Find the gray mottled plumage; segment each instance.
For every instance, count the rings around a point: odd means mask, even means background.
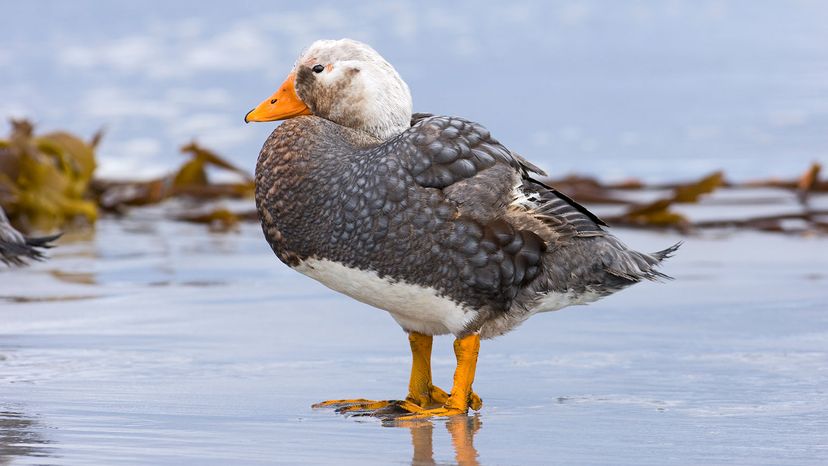
[[[59,237],[59,235],[45,237],[31,238],[25,237],[13,227],[10,224],[2,208],[0,208],[0,261],[7,265],[25,265],[27,260],[39,260],[43,259],[43,249],[53,247],[50,243]]]
[[[543,172],[496,141],[483,126],[460,118],[415,114],[410,128],[384,141],[316,116],[299,117],[285,122],[271,134],[260,154],[256,170],[256,201],[265,236],[280,260],[294,267],[309,257],[332,260],[352,268],[377,272],[378,276],[435,289],[442,295],[478,313],[464,331],[479,331],[484,338],[505,333],[536,312],[554,309],[603,297],[639,281],[665,277],[653,268],[677,246],[651,255],[630,250],[604,229],[602,221],[577,203],[533,178]],[[566,296],[567,300],[546,304],[550,296]]]

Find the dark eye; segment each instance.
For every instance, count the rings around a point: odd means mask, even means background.
[[[312,71],[316,73],[320,73],[324,70],[324,66],[320,64],[316,64],[312,69]]]

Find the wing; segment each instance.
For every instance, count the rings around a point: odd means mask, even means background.
[[[398,137],[405,144],[400,148],[409,163],[409,170],[421,186],[443,189],[457,182],[474,176],[481,172],[498,164],[508,167],[517,173],[527,174],[531,172],[544,176],[544,172],[521,157],[513,154],[491,137],[489,131],[479,124],[455,117],[433,116],[426,114],[415,114],[413,118],[413,127]]]
[[[521,206],[562,236],[589,236],[603,233],[604,222],[585,208],[567,196],[537,180],[533,175],[546,175],[542,170],[503,146],[481,125],[461,118],[415,114],[412,120],[413,127],[403,134],[406,143],[404,152],[410,172],[421,186],[442,189],[446,196],[461,206],[464,214],[480,220],[500,216],[508,206]]]
[[[516,203],[527,209],[531,214],[540,219],[560,235],[567,237],[576,236],[596,236],[606,234],[602,227],[608,225],[585,207],[552,187],[530,177],[525,177]]]
[[[560,193],[534,180],[533,176],[545,174],[541,170],[499,143],[480,125],[461,118],[416,114],[410,129],[385,144],[401,167],[415,184],[430,190],[451,208],[454,213],[444,217],[452,223],[451,231],[443,238],[434,238],[456,258],[466,284],[488,295],[495,308],[507,309],[518,291],[541,274],[547,243],[540,232],[513,220],[510,209],[521,209],[557,231],[572,235],[579,230],[600,229],[599,220],[584,208]],[[531,205],[524,206],[516,201],[533,195]]]

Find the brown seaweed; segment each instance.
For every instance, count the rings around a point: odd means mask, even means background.
[[[98,201],[102,208],[108,211],[122,211],[125,207],[156,204],[173,197],[186,197],[203,200],[226,198],[236,198],[253,197],[254,185],[251,177],[248,173],[232,164],[212,151],[201,146],[194,141],[181,148],[181,152],[190,156],[189,160],[185,161],[177,171],[167,176],[147,181],[117,181],[95,180],[94,189],[97,193]],[[206,169],[210,166],[233,172],[241,176],[241,181],[233,183],[217,183],[210,180]]]
[[[31,123],[24,120],[12,120],[12,129],[9,138],[0,140],[0,203],[14,226],[25,232],[41,231],[52,232],[79,221],[90,224],[96,220],[98,212],[95,202],[88,195],[88,190],[96,165],[94,150],[94,142],[88,143],[75,136],[65,132],[54,132],[37,136]]]
[[[181,198],[199,203],[216,200],[252,198],[255,188],[251,174],[194,141],[180,148],[187,158],[178,169],[165,176],[149,180],[116,181],[94,178],[95,149],[104,134],[99,131],[87,142],[66,132],[57,132],[36,136],[30,122],[15,119],[9,139],[0,139],[0,205],[6,209],[14,225],[25,231],[65,228],[79,222],[94,223],[100,209],[106,212],[123,212],[130,208],[158,204],[172,198]],[[612,225],[642,228],[671,228],[686,232],[711,228],[743,228],[767,231],[828,233],[828,212],[811,209],[809,202],[813,197],[828,194],[828,181],[821,179],[821,164],[814,162],[800,177],[789,179],[763,179],[736,183],[728,180],[723,172],[718,171],[697,180],[681,183],[645,183],[635,178],[607,184],[592,176],[572,175],[546,182],[578,201],[592,207],[615,206],[624,209],[621,213],[603,217]],[[772,215],[699,221],[676,209],[677,205],[701,203],[712,206],[776,205],[789,206],[791,197],[798,199],[801,211]],[[169,214],[174,219],[208,225],[214,231],[234,230],[239,222],[257,220],[256,212],[251,209],[239,212],[222,206],[209,205],[200,210]],[[790,193],[780,197],[766,191],[759,195],[734,198],[710,196],[722,188],[747,191],[765,188]],[[239,178],[238,182],[218,183],[210,178],[209,167],[230,172]],[[655,193],[656,199],[644,202],[640,198],[652,198]]]

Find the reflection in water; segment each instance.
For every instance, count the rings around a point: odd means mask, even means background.
[[[0,465],[7,465],[13,463],[18,457],[41,458],[53,456],[53,448],[47,445],[52,443],[43,437],[41,432],[45,427],[38,421],[18,411],[7,410],[0,406]]]
[[[95,299],[101,296],[97,295],[66,295],[44,296],[24,296],[2,295],[0,298],[0,302],[21,303],[50,302],[59,302],[74,301]]]
[[[483,425],[478,414],[473,416],[458,416],[449,418],[444,424],[449,433],[454,450],[457,464],[475,466],[479,465],[477,452],[473,444],[473,438]],[[437,464],[434,459],[433,443],[435,426],[431,420],[418,420],[416,421],[397,421],[391,425],[398,427],[405,427],[410,428],[413,448],[412,466],[425,466]]]

